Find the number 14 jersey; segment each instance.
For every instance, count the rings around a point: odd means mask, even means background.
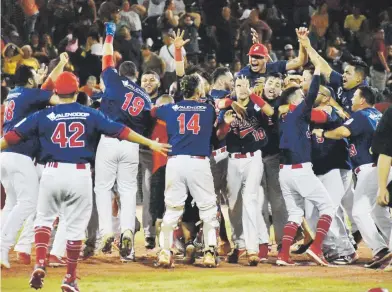
[[[206,156],[210,156],[211,152],[211,138],[213,134],[214,125],[216,118],[215,110],[210,104],[202,103],[192,100],[184,100],[175,104],[169,104],[156,108],[155,108],[157,118],[166,122],[169,142],[172,146],[172,152],[168,154],[172,156],[177,155]]]

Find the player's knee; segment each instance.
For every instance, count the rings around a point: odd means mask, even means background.
[[[167,228],[171,229],[175,228],[176,225],[177,227],[178,222],[184,211],[184,206],[174,206],[166,205],[166,210],[163,217],[162,224],[162,230],[164,230]]]
[[[297,225],[301,225],[303,216],[304,216],[304,211],[301,209],[297,209],[299,210],[288,210],[288,222],[293,222],[297,224]]]

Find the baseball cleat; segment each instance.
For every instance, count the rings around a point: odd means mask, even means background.
[[[157,266],[166,268],[170,268],[174,267],[174,261],[172,252],[168,250],[163,250],[163,249],[159,252],[158,257],[158,259]]]
[[[145,240],[145,248],[148,249],[154,249],[156,245],[156,242],[155,237],[146,237]]]
[[[17,260],[19,264],[26,265],[30,265],[31,263],[31,255],[23,252],[17,252]]]
[[[63,267],[67,265],[67,261],[64,258],[56,256],[51,254],[49,257],[48,262],[48,266],[53,267]]]
[[[209,268],[213,268],[217,266],[217,262],[214,253],[211,251],[206,251],[203,258],[203,264],[204,266]]]
[[[103,241],[102,240],[103,244],[101,250],[104,254],[108,254],[112,252],[112,244],[114,241],[114,237],[111,233],[111,235],[104,236]]]
[[[359,255],[355,252],[353,254],[346,256],[341,256],[338,258],[332,261],[333,264],[340,265],[349,265],[354,263],[359,259]]]
[[[230,242],[228,241],[220,241],[217,250],[217,252],[219,256],[225,256],[229,254],[231,250]]]
[[[312,245],[306,252],[311,259],[316,263],[322,266],[329,266],[329,264],[324,257],[322,251],[317,251]]]
[[[380,267],[383,263],[392,257],[392,250],[391,252],[388,248],[384,248],[375,255],[370,262],[364,265],[365,268],[371,268],[375,269]]]
[[[121,261],[124,262],[129,262],[136,261],[134,247],[134,236],[131,230],[127,230],[121,235],[120,246],[120,251]]]
[[[29,283],[31,288],[33,288],[37,290],[42,288],[44,284],[44,278],[46,274],[45,267],[35,265],[35,267],[30,279],[30,281]]]
[[[77,284],[76,280],[72,281],[67,281],[67,278],[65,278],[62,283],[61,288],[63,292],[80,292],[80,291]]]
[[[246,250],[244,249],[233,249],[231,253],[228,254],[227,261],[229,263],[238,263],[239,258],[240,258],[246,255]]]
[[[260,260],[257,253],[248,253],[247,255],[248,265],[251,266],[257,266]]]
[[[268,244],[259,244],[259,250],[258,254],[259,260],[260,263],[264,263],[268,262],[268,253],[269,251]]]
[[[196,247],[191,243],[187,245],[185,251],[184,264],[188,264],[190,265],[194,263],[195,262],[196,254]]]
[[[94,256],[95,252],[95,247],[90,245],[85,245],[84,249],[81,252],[78,260],[85,260],[93,256]]]
[[[289,256],[287,257],[283,257],[285,256],[278,255],[276,262],[276,265],[281,266],[296,266],[297,264],[293,261],[292,260]]]

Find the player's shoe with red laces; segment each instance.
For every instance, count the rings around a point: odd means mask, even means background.
[[[121,262],[135,262],[136,260],[134,246],[134,236],[131,230],[127,230],[121,235],[120,244],[120,250]]]
[[[229,263],[238,263],[239,259],[240,258],[246,255],[246,250],[244,249],[238,249],[234,248],[232,252],[228,254],[227,261]]]
[[[269,247],[267,243],[265,244],[259,244],[259,250],[258,254],[259,260],[260,263],[264,263],[268,262],[268,257]]]
[[[63,281],[61,287],[62,291],[65,292],[80,292],[79,288],[78,287],[77,282],[76,280],[72,280],[68,278],[66,276]]]
[[[59,257],[55,255],[50,254],[49,257],[48,262],[48,266],[53,267],[64,267],[68,264],[67,263],[66,259]]]
[[[37,290],[42,288],[44,284],[44,278],[46,274],[46,272],[45,267],[35,265],[34,270],[31,276],[30,281],[29,283],[31,288],[33,288]]]
[[[260,260],[257,253],[255,252],[249,252],[248,254],[247,252],[247,257],[248,265],[251,266],[257,266]]]
[[[345,256],[341,256],[333,261],[334,264],[339,265],[349,265],[354,263],[359,259],[359,255],[355,252],[353,254]]]
[[[279,254],[278,255],[276,262],[276,265],[281,266],[295,266],[297,265],[288,255],[287,257]]]
[[[31,255],[23,252],[17,252],[17,260],[19,264],[26,265],[30,265],[31,263]]]
[[[170,268],[174,267],[174,260],[173,255],[171,251],[162,249],[159,253],[158,256],[157,266],[166,268]]]
[[[217,266],[217,262],[216,257],[213,251],[209,250],[205,252],[203,259],[203,264],[204,266],[209,268],[213,268]]]
[[[329,266],[329,264],[324,257],[323,252],[320,250],[319,250],[312,245],[309,248],[306,252],[313,261],[318,264],[322,266]]]
[[[195,261],[196,255],[196,248],[193,244],[192,242],[186,245],[184,261],[184,264],[192,265]]]

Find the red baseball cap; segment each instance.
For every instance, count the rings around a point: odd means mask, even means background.
[[[250,49],[248,55],[249,56],[258,56],[267,57],[268,55],[268,49],[262,44],[254,44]]]
[[[67,72],[62,72],[58,77],[55,82],[55,92],[58,94],[69,94],[77,92],[79,89],[79,80],[73,73],[65,71]]]

